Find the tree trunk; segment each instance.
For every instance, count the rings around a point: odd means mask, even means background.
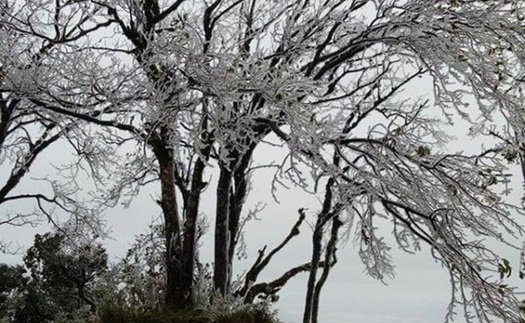
[[[175,183],[175,163],[173,159],[173,149],[162,146],[162,144],[155,144],[153,150],[159,163],[161,187],[161,196],[160,203],[163,213],[165,225],[166,260],[167,282],[165,298],[165,306],[172,309],[179,309],[186,308],[191,306],[191,297],[185,292],[182,270],[182,244],[180,230],[180,220],[179,218]]]
[[[335,182],[333,178],[331,178],[327,181],[326,188],[322,209],[317,218],[314,230],[312,236],[312,250],[311,267],[307,285],[306,299],[303,319],[303,323],[312,323],[312,319],[314,312],[315,299],[314,301],[317,273],[317,271],[319,266],[322,252],[322,247],[323,229],[326,224],[336,213],[331,212],[333,195],[332,192],[332,187]],[[324,265],[329,266],[329,263]]]
[[[312,255],[310,272],[307,285],[307,291],[306,296],[305,307],[303,317],[303,323],[311,323],[313,311],[314,295],[317,272],[318,267],[320,262],[322,249],[322,243],[323,227],[320,223],[320,221],[318,218],[312,237],[312,241],[313,245],[312,250]]]
[[[14,108],[19,101],[17,100],[9,104],[0,95],[0,153],[2,150],[3,144],[7,136],[8,130],[11,122],[11,118],[13,113]]]
[[[191,189],[188,195],[185,205],[185,214],[183,248],[183,256],[182,281],[184,293],[188,296],[192,304],[194,300],[193,276],[195,271],[196,259],[196,238],[197,224],[201,192],[204,185],[202,179],[205,164],[200,157],[195,164],[192,178]]]
[[[214,261],[214,288],[224,295],[228,292],[229,286],[228,287],[230,272],[229,247],[231,238],[231,236],[229,229],[230,194],[232,179],[231,171],[225,166],[221,164],[220,169],[220,175],[217,190],[217,200],[216,215]]]
[[[234,184],[235,186],[230,197],[230,206],[229,223],[230,241],[228,253],[228,257],[230,270],[233,270],[233,261],[235,257],[235,253],[238,235],[241,228],[239,228],[241,215],[246,197],[248,184],[248,176],[246,172],[250,162],[255,144],[252,149],[243,156],[240,165],[235,170],[233,176]]]
[[[338,239],[338,234],[339,230],[343,223],[340,220],[338,215],[334,215],[336,216],[332,219],[332,226],[329,240],[326,247],[324,264],[321,276],[315,286],[315,288],[312,303],[312,310],[311,319],[312,323],[318,323],[318,317],[320,297],[321,291],[327,279],[331,269],[337,261],[336,254],[337,249],[336,246]]]

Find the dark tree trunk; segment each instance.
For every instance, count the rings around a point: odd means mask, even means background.
[[[176,186],[175,175],[176,167],[173,158],[173,149],[164,147],[161,142],[151,145],[159,163],[161,188],[161,196],[160,203],[163,213],[165,223],[166,257],[167,282],[165,300],[166,307],[173,309],[179,309],[191,306],[191,297],[185,292],[182,270],[183,259],[182,254],[182,244],[176,192]]]
[[[332,226],[330,234],[330,238],[327,244],[325,254],[324,260],[324,264],[321,276],[316,284],[312,302],[312,313],[311,317],[312,323],[318,323],[318,316],[319,306],[321,291],[327,279],[331,269],[337,261],[336,254],[337,249],[336,246],[338,240],[339,230],[343,223],[342,223],[338,215],[335,215],[332,221]]]
[[[184,265],[185,261],[182,243],[180,218],[179,217],[176,188],[177,184],[176,177],[177,168],[174,159],[173,149],[169,148],[170,140],[169,131],[165,125],[160,127],[159,132],[151,131],[147,139],[153,150],[159,164],[161,188],[161,198],[159,203],[163,211],[166,249],[166,274],[167,278],[165,300],[165,307],[172,309],[184,309],[192,306],[191,291],[191,280],[185,282],[185,276]],[[135,58],[140,64],[151,81],[161,90],[163,85],[169,84],[169,71],[159,69],[158,65],[149,63],[150,53],[146,51],[155,25],[154,21],[158,6],[153,1],[147,1],[142,4],[142,10],[146,19],[141,25],[145,29],[140,32],[133,25],[129,28],[123,28],[124,35],[132,42],[135,47],[134,54]],[[115,17],[117,17],[116,11],[111,13]]]
[[[224,295],[228,292],[229,286],[228,287],[230,272],[229,248],[231,237],[229,226],[230,204],[230,198],[232,179],[232,173],[226,166],[222,165],[220,167],[220,175],[217,190],[217,200],[216,215],[215,236],[214,269],[214,288]]]
[[[240,178],[234,175],[234,179],[235,189],[231,189],[230,202],[229,227],[229,231],[231,232],[231,241],[229,245],[228,256],[231,263],[234,257],[237,240],[237,236],[239,228],[240,215],[241,215],[243,206],[243,202],[246,192],[246,185],[244,177]]]
[[[322,242],[323,228],[320,224],[318,220],[312,236],[312,254],[310,272],[307,284],[307,291],[306,296],[305,307],[303,317],[303,323],[311,323],[312,319],[315,287],[317,272],[321,257],[322,247]]]
[[[240,220],[243,208],[247,193],[248,181],[248,176],[247,171],[255,144],[252,149],[243,156],[240,165],[235,170],[233,176],[234,184],[234,188],[230,197],[230,208],[229,221],[230,241],[228,253],[229,266],[232,271],[235,254],[240,227]]]
[[[14,107],[15,107],[18,101],[14,101],[17,102],[15,103],[8,104],[6,99],[5,101],[1,95],[0,97],[0,152],[2,151],[2,147],[5,140],[7,136],[9,126],[11,122],[11,118],[13,113]]]
[[[317,218],[313,234],[312,235],[312,250],[311,267],[307,285],[306,299],[303,319],[303,323],[312,323],[312,317],[314,313],[314,305],[315,301],[314,299],[318,267],[321,261],[322,247],[323,229],[326,224],[332,217],[336,215],[338,211],[331,213],[333,196],[332,191],[332,187],[335,182],[333,178],[331,178],[327,181],[325,194],[322,209]],[[329,263],[324,265],[329,266]]]
[[[193,284],[196,261],[196,254],[197,224],[201,193],[204,186],[202,177],[204,172],[205,164],[200,156],[195,165],[192,178],[191,188],[185,202],[185,214],[183,248],[183,259],[182,280],[184,293],[189,297],[193,304],[194,299],[194,291]]]

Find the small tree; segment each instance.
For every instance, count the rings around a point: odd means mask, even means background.
[[[52,319],[59,313],[68,313],[72,315],[77,311],[85,306],[89,306],[93,312],[97,305],[94,293],[97,282],[107,269],[107,255],[104,249],[98,244],[90,242],[79,243],[79,241],[72,241],[66,242],[68,237],[62,233],[49,233],[42,235],[36,235],[34,245],[28,249],[24,258],[24,262],[29,274],[29,281],[22,297],[23,301],[17,311],[17,315],[33,315],[34,312],[45,311],[52,314]]]
[[[107,255],[105,249],[101,245],[89,243],[75,244],[65,244],[66,235],[58,233],[48,233],[44,235],[36,235],[34,245],[27,252],[24,258],[24,263],[30,274],[30,282],[49,293],[54,301],[62,308],[78,308],[88,304],[93,310],[97,308],[91,290],[98,277],[102,276],[107,269]]]
[[[16,322],[55,322],[59,319],[72,319],[82,312],[88,312],[87,307],[94,313],[104,290],[108,288],[105,275],[108,269],[106,252],[96,240],[86,240],[86,234],[78,235],[78,231],[67,231],[62,230],[41,235],[37,234],[33,245],[27,251],[24,257],[24,266],[9,266],[4,264],[0,265],[0,274],[2,281],[0,295],[0,317],[12,319]],[[111,286],[111,292],[116,293],[117,286]]]

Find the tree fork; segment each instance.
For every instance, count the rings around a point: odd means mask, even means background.
[[[323,226],[319,225],[319,220],[318,220],[313,233],[312,238],[313,245],[312,250],[312,258],[310,264],[310,272],[307,284],[307,289],[305,305],[303,317],[303,323],[312,323],[313,301],[315,285],[316,278],[318,266],[320,262],[322,250],[322,240]]]
[[[310,271],[312,266],[312,263],[304,263],[304,264],[294,267],[290,269],[283,274],[278,278],[270,282],[258,283],[253,285],[248,291],[245,296],[244,301],[245,304],[249,304],[253,303],[256,298],[261,295],[265,295],[262,297],[266,297],[274,295],[286,285],[288,281],[300,273]],[[323,268],[327,265],[322,261],[317,264],[317,268]]]

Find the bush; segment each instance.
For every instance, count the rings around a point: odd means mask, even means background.
[[[241,308],[237,310],[222,314],[206,312],[205,310],[199,309],[188,311],[180,311],[174,312],[163,310],[159,310],[135,311],[131,309],[113,306],[102,307],[99,311],[99,322],[102,323],[278,323],[273,314],[259,306],[253,305]]]
[[[266,310],[261,308],[253,308],[248,310],[246,309],[231,313],[231,314],[217,317],[213,322],[216,323],[278,323],[278,321],[273,314]]]

